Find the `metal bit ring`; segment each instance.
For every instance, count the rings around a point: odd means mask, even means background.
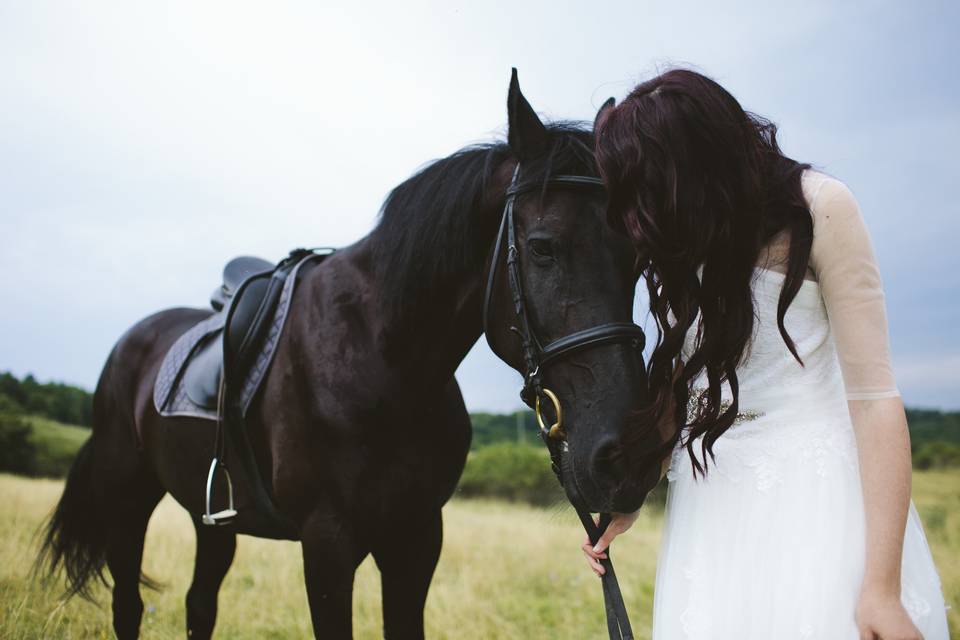
[[[535,401],[535,409],[536,417],[540,430],[552,438],[559,439],[563,439],[566,435],[562,427],[562,412],[560,402],[557,396],[550,390],[544,387],[543,395],[547,396],[553,404],[556,416],[556,422],[548,428],[545,424],[541,410],[541,399],[538,394]]]

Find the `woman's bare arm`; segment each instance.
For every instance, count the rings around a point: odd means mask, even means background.
[[[900,573],[902,549],[911,489],[911,463],[910,440],[904,408],[899,397],[866,401],[852,400],[848,402],[857,442],[866,519],[866,556],[864,588],[876,589],[900,597]]]
[[[902,550],[911,489],[911,461],[909,432],[903,405],[899,397],[870,400],[852,400],[848,403],[857,441],[865,513],[866,539],[865,571],[855,616],[863,638],[892,638],[921,639],[920,634],[903,608],[900,600]]]

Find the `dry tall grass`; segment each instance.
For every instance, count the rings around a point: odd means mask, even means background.
[[[568,507],[546,510],[494,502],[455,500],[445,508],[445,545],[425,610],[429,638],[603,638],[605,633],[600,585],[581,559],[577,544],[583,534]],[[36,547],[35,533],[61,492],[62,482],[0,475],[0,639],[17,640],[40,638],[112,638],[107,589],[99,589],[100,608],[77,599],[60,603],[57,588],[27,579]],[[222,638],[308,638],[311,633],[298,544],[241,537],[237,557],[221,591],[218,634]],[[144,566],[147,573],[165,584],[161,592],[144,591],[145,612],[143,638],[182,638],[185,620],[183,601],[192,570],[194,548],[192,527],[184,511],[168,497],[160,505],[150,522]],[[945,594],[951,603],[960,598],[960,473],[916,473],[914,492],[943,578]],[[658,513],[644,513],[630,534],[617,541],[614,554],[620,579],[638,638],[649,638],[653,581],[660,524]],[[369,558],[358,572],[354,604],[354,625],[357,638],[379,638],[381,621],[378,572]],[[955,631],[960,625],[960,616],[953,610],[950,618]]]

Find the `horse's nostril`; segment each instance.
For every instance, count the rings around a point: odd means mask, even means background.
[[[607,436],[598,441],[591,457],[591,470],[597,483],[615,483],[620,481],[624,474],[624,465],[620,445],[617,439],[611,436]]]

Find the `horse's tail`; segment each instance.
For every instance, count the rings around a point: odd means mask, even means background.
[[[103,507],[104,498],[102,484],[98,482],[94,461],[95,435],[81,447],[70,469],[63,493],[46,527],[37,565],[50,577],[62,567],[67,577],[67,596],[78,595],[91,600],[91,580],[97,580],[106,584],[104,572],[107,554],[109,533]]]
[[[79,450],[70,468],[62,495],[46,525],[34,571],[48,578],[54,577],[62,568],[66,576],[68,597],[76,595],[92,600],[92,588],[98,581],[107,585],[104,573],[110,544],[119,532],[117,520],[125,515],[120,508],[136,479],[129,471],[129,465],[136,464],[137,456],[132,426],[133,420],[132,401],[123,399],[132,396],[132,390],[124,388],[123,382],[130,376],[115,375],[123,356],[118,344],[108,358],[93,396],[92,435]],[[156,586],[147,578],[141,575],[141,581],[148,586]]]

